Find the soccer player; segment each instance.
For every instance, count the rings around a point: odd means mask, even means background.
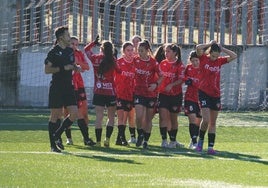
[[[90,137],[89,139],[88,129],[88,125],[89,121],[88,116],[88,107],[86,94],[85,90],[84,83],[82,76],[80,72],[73,71],[73,81],[76,97],[78,109],[78,118],[77,122],[78,126],[79,127],[83,137],[84,144],[88,146],[92,146],[96,144]],[[81,50],[78,49],[78,38],[74,36],[72,37],[71,38],[71,45],[74,51],[75,61],[75,63],[81,66],[82,72],[86,71],[84,70],[89,70],[89,66],[85,59],[84,54]],[[67,144],[72,146],[73,142],[71,134],[71,127],[68,127],[65,131],[67,139],[66,145]],[[68,110],[64,108],[64,111],[65,117],[69,115]]]
[[[202,118],[199,131],[199,137],[197,146],[196,150],[201,153],[203,149],[204,137],[208,129],[208,148],[207,153],[212,155],[217,153],[213,148],[215,143],[216,131],[216,121],[218,116],[218,112],[221,110],[220,91],[220,76],[221,66],[232,61],[237,58],[237,54],[232,51],[225,48],[220,45],[215,41],[211,41],[207,44],[200,44],[196,46],[196,50],[200,61],[200,68],[199,93],[199,101],[201,106],[201,110]],[[206,49],[209,48],[209,53],[207,54],[204,53],[204,49]],[[220,56],[221,52],[225,52],[226,56]]]
[[[159,65],[159,73],[160,77],[157,82],[156,81],[154,85],[155,89],[158,85],[158,90],[159,94],[158,99],[158,104],[160,120],[160,131],[162,139],[161,147],[167,147],[172,148],[183,147],[183,144],[179,143],[176,139],[178,130],[178,114],[181,110],[183,93],[182,95],[182,85],[184,82],[184,72],[185,68],[182,62],[181,57],[181,51],[179,47],[175,44],[166,44],[164,49],[165,51],[165,58]],[[170,138],[169,144],[167,141],[167,131]]]
[[[197,55],[196,51],[191,51],[188,59],[188,63],[185,70],[185,79],[186,79],[185,83],[187,87],[184,97],[184,111],[186,116],[188,116],[189,126],[189,130],[191,141],[189,147],[191,149],[196,149],[197,144],[197,140],[199,129],[200,122],[202,117],[201,116],[199,104],[198,99],[198,89],[200,73],[199,68],[199,59]]]
[[[152,127],[152,120],[154,116],[154,111],[157,100],[157,91],[153,86],[157,79],[158,69],[158,64],[156,60],[151,56],[152,52],[150,44],[148,40],[144,40],[139,43],[138,47],[138,51],[139,55],[134,58],[134,63],[136,71],[135,72],[135,82],[134,97],[134,101],[136,116],[136,122],[138,135],[138,139],[136,143],[137,148],[143,144],[143,149],[147,149]]]
[[[116,84],[117,106],[118,129],[118,135],[116,141],[116,145],[122,145],[127,146],[128,142],[126,141],[125,132],[127,120],[129,114],[133,108],[133,103],[134,85],[135,69],[133,61],[134,59],[134,47],[132,43],[128,41],[123,44],[122,49],[122,57],[117,60],[118,65],[121,71],[121,72],[117,73],[115,78]],[[135,128],[134,126],[134,130],[135,132]]]
[[[73,49],[69,47],[70,45],[70,36],[67,27],[61,27],[55,29],[56,42],[55,46],[49,51],[47,56],[45,60],[45,74],[52,74],[52,79],[50,83],[49,92],[49,100],[50,116],[48,125],[48,129],[51,148],[51,152],[61,152],[60,148],[61,149],[65,149],[59,139],[61,135],[67,127],[71,126],[76,119],[78,112],[74,89],[72,82],[72,71],[81,71],[81,68],[75,64],[75,61]],[[63,106],[65,106],[69,112],[69,116],[64,119],[60,127],[56,129],[58,117],[61,117],[62,111]]]
[[[104,141],[104,146],[109,148],[110,144],[110,138],[112,134],[114,126],[116,107],[116,95],[114,77],[116,71],[119,71],[114,54],[114,48],[113,44],[109,41],[102,41],[100,48],[101,52],[97,54],[93,53],[92,49],[94,46],[99,44],[99,37],[97,37],[94,42],[91,43],[86,46],[85,49],[87,56],[91,61],[93,65],[94,71],[94,86],[93,105],[95,105],[96,117],[95,125],[95,129],[96,141],[97,141],[96,146],[101,146],[102,127],[102,123],[104,116],[104,111],[107,107],[107,111],[108,119],[106,125],[106,138]]]
[[[127,120],[129,125],[130,138],[128,142],[129,143],[131,143],[135,144],[137,140],[136,139],[136,129],[135,114],[135,110],[134,105],[133,107],[129,113],[128,112],[128,116]],[[138,35],[134,35],[131,40],[132,44],[133,42],[134,49],[133,56],[137,56],[138,54],[138,45],[141,40],[142,42],[142,38]]]

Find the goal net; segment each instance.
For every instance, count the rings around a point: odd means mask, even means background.
[[[220,1],[202,0],[139,0],[135,1],[129,0],[23,0],[19,1],[13,0],[1,1],[0,37],[0,107],[47,107],[48,95],[48,87],[51,75],[44,75],[44,60],[55,39],[54,32],[55,28],[63,25],[68,26],[71,34],[78,37],[81,49],[99,34],[102,40],[111,40],[119,51],[123,42],[130,40],[132,36],[137,35],[149,40],[155,48],[164,43],[178,43],[182,49],[182,60],[186,64],[189,53],[197,43],[206,43],[211,40],[215,40],[238,53],[238,60],[223,67],[221,83],[222,101],[223,108],[232,110],[243,109],[267,109],[268,61],[267,49],[268,41],[268,5],[267,0],[224,0]],[[93,73],[91,65],[91,70],[83,73],[83,75],[90,106],[92,101]],[[96,52],[100,49],[96,48]]]

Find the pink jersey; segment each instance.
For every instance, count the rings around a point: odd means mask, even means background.
[[[158,89],[159,93],[166,95],[173,96],[177,95],[182,93],[182,85],[183,81],[181,84],[173,86],[171,90],[169,91],[167,91],[165,90],[166,86],[178,80],[180,80],[184,81],[184,72],[185,68],[182,62],[175,62],[171,63],[166,59],[159,64],[159,68],[160,74],[163,78],[163,79]]]
[[[91,61],[94,69],[94,94],[106,95],[110,96],[114,96],[116,95],[115,86],[115,80],[114,82],[115,72],[120,70],[116,67],[106,72],[101,76],[99,76],[98,72],[100,64],[103,59],[103,54],[94,54],[91,52],[91,48],[94,47],[94,43],[91,43],[85,47],[85,51],[88,57]]]
[[[198,92],[199,82],[200,72],[199,68],[193,67],[193,65],[192,64],[188,64],[186,67],[185,72],[185,79],[187,80],[189,77],[192,81],[192,84],[188,86],[187,87],[184,98],[184,100],[196,102],[198,102]]]
[[[83,70],[89,70],[89,68],[85,69],[82,68],[85,67],[89,67],[88,64],[85,59],[83,52],[78,50],[75,50],[74,52],[75,58],[75,62],[79,62],[78,64],[80,65]],[[73,75],[73,79],[74,89],[77,90],[80,88],[84,88],[84,82],[82,76],[80,72],[75,72],[74,70]],[[82,65],[80,64],[84,64],[84,66]]]
[[[134,63],[126,61],[124,58],[119,58],[117,61],[117,63],[121,72],[118,73],[117,71],[115,79],[116,85],[116,90],[117,98],[119,98],[125,100],[131,101],[133,100],[134,88],[135,69]]]
[[[199,85],[199,89],[204,92],[208,95],[212,97],[220,97],[220,70],[222,65],[228,63],[227,58],[225,57],[219,57],[217,60],[213,61],[212,62],[208,56],[204,54],[205,55],[203,55],[199,57],[200,63],[200,73],[201,73]]]
[[[150,85],[151,84],[156,82],[157,81],[158,69],[158,64],[156,60],[154,58],[150,57],[151,58],[147,60],[143,60],[138,56],[134,58],[135,74],[135,87],[134,94],[137,95],[145,97],[157,97],[157,91],[149,91],[148,89]]]

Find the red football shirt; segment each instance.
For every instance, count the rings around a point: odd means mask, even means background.
[[[188,78],[192,79],[192,85],[187,86],[186,92],[185,93],[184,100],[196,102],[198,102],[198,92],[199,82],[200,72],[199,68],[194,67],[192,64],[188,64],[186,67],[185,72],[185,79],[189,79]]]
[[[184,72],[185,68],[182,62],[170,62],[166,59],[159,64],[159,68],[160,74],[163,78],[163,79],[158,89],[159,93],[166,95],[172,96],[177,95],[182,93],[182,85],[183,81],[181,84],[171,87],[173,88],[169,91],[167,91],[165,90],[166,86],[178,80],[184,80]]]
[[[98,75],[98,70],[101,62],[103,58],[103,54],[102,53],[98,54],[94,54],[91,52],[91,48],[95,45],[94,44],[93,42],[85,47],[85,51],[88,57],[91,61],[94,69],[94,94],[106,95],[110,96],[114,96],[116,95],[115,86],[115,80],[114,82],[115,72],[120,70],[116,67],[106,72],[101,76]]]
[[[133,100],[134,88],[135,68],[134,64],[131,60],[131,62],[126,61],[124,58],[119,58],[117,61],[118,66],[121,71],[116,73],[115,81],[116,83],[116,92],[117,98],[119,98],[125,100],[131,101]]]
[[[149,91],[148,89],[150,84],[151,84],[157,81],[158,69],[158,65],[157,61],[153,58],[151,57],[147,60],[143,60],[138,56],[137,55],[134,59],[135,73],[135,85],[134,94],[137,95],[145,97],[157,97],[157,90],[153,91]]]
[[[215,61],[211,61],[209,57],[207,55],[203,54],[203,55],[199,57],[200,63],[200,73],[201,73],[199,85],[199,89],[204,92],[208,95],[212,97],[220,97],[220,70],[222,65],[228,63],[227,58],[225,57],[220,57],[216,60]]]
[[[83,52],[79,50],[75,50],[74,53],[75,58],[75,62],[79,62],[77,63],[81,66],[82,70],[89,70],[89,68],[85,68],[85,67],[89,67],[89,66],[85,59]],[[84,82],[82,76],[80,72],[75,72],[74,70],[73,75],[73,79],[74,89],[77,90],[80,88],[84,88]]]

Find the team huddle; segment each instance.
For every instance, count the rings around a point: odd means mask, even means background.
[[[85,54],[78,49],[78,38],[69,36],[68,27],[58,27],[55,32],[57,42],[49,52],[45,61],[45,74],[53,74],[49,89],[49,107],[51,111],[48,127],[51,152],[61,152],[64,148],[61,137],[65,130],[67,138],[66,144],[73,144],[70,127],[76,120],[82,134],[86,146],[102,147],[103,122],[105,109],[107,113],[107,117],[105,137],[103,145],[110,148],[110,139],[114,129],[114,125],[117,124],[118,132],[115,142],[116,145],[127,146],[131,143],[148,150],[152,127],[152,121],[155,114],[159,112],[159,125],[162,142],[159,144],[164,148],[174,148],[185,147],[177,140],[178,128],[178,114],[184,109],[184,113],[188,116],[189,124],[190,143],[189,148],[202,153],[205,133],[208,132],[208,154],[216,154],[214,147],[216,132],[216,119],[221,108],[220,97],[220,72],[221,66],[235,59],[237,55],[233,52],[223,47],[215,41],[211,41],[207,44],[198,44],[195,49],[189,54],[188,63],[184,65],[181,58],[181,49],[177,44],[171,43],[161,45],[154,53],[148,40],[144,40],[139,36],[134,36],[131,41],[126,41],[122,45],[120,58],[111,41],[99,41],[99,37],[84,47]],[[90,69],[84,55],[91,61],[94,69],[94,79],[93,102],[96,114],[95,127],[96,142],[88,136],[88,111],[86,94],[81,72]],[[95,46],[100,46],[100,52],[96,54],[92,51]],[[126,133],[127,123],[129,127],[130,139],[126,139]],[[183,95],[182,84],[187,85],[186,91]],[[227,56],[219,56],[222,51]],[[114,121],[117,114],[117,122]],[[182,107],[184,98],[184,108]]]

